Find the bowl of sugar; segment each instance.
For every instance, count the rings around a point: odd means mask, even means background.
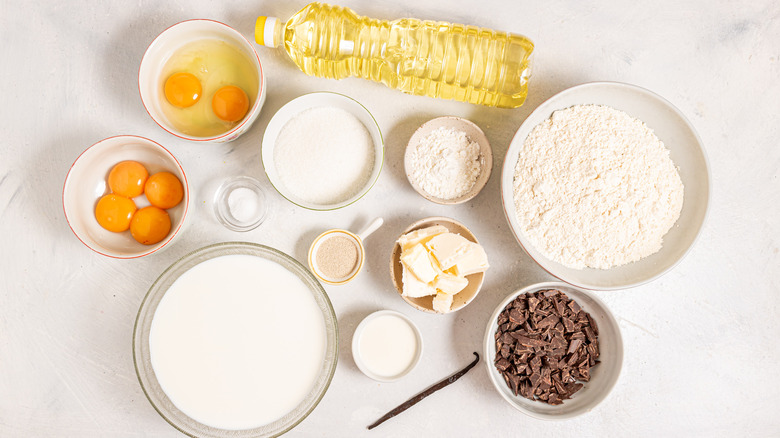
[[[374,185],[380,174],[384,157],[383,139],[378,124],[371,114],[362,104],[345,95],[329,92],[315,92],[298,97],[287,103],[272,117],[264,134],[262,146],[262,159],[266,174],[274,188],[285,198],[296,205],[313,210],[334,210],[350,205],[363,197]]]

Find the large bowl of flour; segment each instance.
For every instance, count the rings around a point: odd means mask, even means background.
[[[571,284],[588,289],[606,290],[630,288],[651,281],[674,267],[690,249],[699,234],[708,210],[710,177],[708,163],[700,140],[692,125],[678,109],[661,97],[647,90],[628,84],[596,81],[570,88],[550,98],[529,115],[513,138],[504,161],[501,183],[503,205],[510,227],[521,246],[547,272]]]

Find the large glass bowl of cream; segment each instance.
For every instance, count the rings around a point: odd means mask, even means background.
[[[158,413],[175,428],[187,435],[201,437],[268,437],[281,435],[299,424],[316,406],[328,388],[336,367],[338,344],[337,320],[329,298],[320,284],[305,267],[288,255],[267,246],[241,242],[227,242],[204,247],[184,256],[163,272],[149,290],[140,308],[134,330],[133,349],[136,371],[144,393]]]

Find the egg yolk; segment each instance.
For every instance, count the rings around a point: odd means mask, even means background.
[[[202,87],[199,80],[193,74],[180,72],[172,75],[166,80],[164,87],[164,92],[167,100],[173,105],[180,108],[184,108],[192,106],[200,99],[202,92]]]
[[[130,230],[133,238],[140,243],[146,245],[150,245],[155,244],[163,240],[169,234],[171,227],[171,221],[168,213],[164,210],[154,206],[150,206],[138,210],[132,218],[130,225]]]
[[[169,172],[158,172],[147,179],[144,190],[147,198],[152,205],[163,209],[171,208],[177,205],[182,201],[184,192],[182,184],[176,176]]]
[[[109,173],[108,180],[109,187],[113,193],[124,197],[131,198],[141,195],[144,191],[144,186],[148,177],[148,172],[143,165],[135,161],[123,161],[114,166]]]
[[[98,222],[104,229],[114,232],[122,232],[128,230],[131,225],[131,220],[136,212],[137,208],[135,204],[132,200],[125,197],[114,194],[109,194],[100,198],[95,209],[95,216]]]
[[[234,86],[225,86],[216,91],[212,99],[212,109],[216,116],[222,120],[229,122],[235,122],[241,120],[247,112],[249,108],[249,100],[246,94],[241,88]]]

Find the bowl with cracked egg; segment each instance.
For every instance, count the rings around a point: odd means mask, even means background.
[[[429,217],[413,223],[405,229],[396,241],[391,257],[390,272],[392,280],[401,298],[408,304],[418,310],[428,313],[445,314],[460,310],[473,301],[480,291],[484,280],[485,272],[489,266],[485,251],[471,231],[463,224],[453,219],[444,217]]]
[[[634,85],[597,81],[570,88],[550,98],[529,115],[517,131],[507,151],[501,175],[501,189],[504,212],[516,239],[530,257],[549,273],[570,284],[593,290],[615,290],[633,287],[649,282],[672,269],[687,254],[699,235],[708,210],[710,175],[706,155],[695,129],[680,111],[661,96]]]

